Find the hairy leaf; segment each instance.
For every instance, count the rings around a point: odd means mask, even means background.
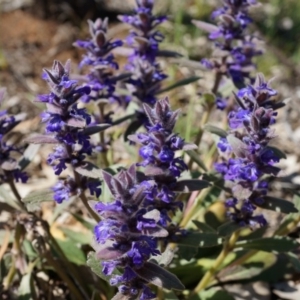
[[[182,79],[175,83],[169,86],[158,91],[156,94],[160,94],[166,92],[167,92],[176,88],[184,86],[192,83],[198,81],[201,77],[196,76],[192,76],[192,77]]]
[[[185,152],[190,156],[190,157],[199,167],[205,171],[208,171],[205,165],[200,158],[200,156],[196,151],[190,150]]]
[[[204,233],[213,233],[217,234],[217,231],[211,227],[207,224],[202,222],[196,221],[198,220],[193,220],[193,222],[197,227],[199,229]]]
[[[210,33],[214,32],[219,31],[219,28],[215,25],[205,22],[197,20],[192,20],[192,23],[197,27],[202,30],[207,32]]]
[[[39,135],[34,135],[27,138],[26,141],[26,142],[36,144],[58,144],[59,142],[55,137],[46,135],[41,135],[37,134]]]
[[[176,276],[165,269],[155,264],[150,262],[146,262],[142,268],[135,270],[135,271],[138,275],[139,276],[148,282],[159,287],[169,289],[180,290],[184,290],[185,288],[178,278]]]
[[[208,187],[211,185],[208,181],[196,179],[186,179],[188,180],[183,180],[177,181],[177,182],[173,188],[172,186],[172,190],[178,192],[188,193],[194,191],[198,191]]]
[[[40,205],[42,202],[53,201],[53,191],[49,189],[44,189],[40,190],[37,190],[30,193],[25,197],[22,200],[26,206],[28,210],[28,211],[32,212],[33,211],[40,210]]]
[[[75,168],[75,171],[82,175],[87,177],[99,179],[102,175],[102,173],[100,169],[97,166],[90,162],[84,162],[82,165]]]
[[[295,206],[293,202],[287,201],[283,199],[278,198],[269,196],[265,196],[263,197],[264,201],[262,204],[256,204],[256,205],[265,209],[267,209],[279,212],[288,214],[291,213],[295,213],[299,212],[297,208]]]
[[[100,124],[98,125],[90,126],[86,128],[83,130],[83,134],[88,135],[92,135],[103,131],[112,126],[109,124]]]
[[[274,237],[260,238],[252,240],[240,241],[236,243],[236,248],[247,249],[259,250],[269,252],[275,251],[278,252],[288,252],[296,249],[299,247],[299,243],[297,241],[287,237],[282,237],[276,236]]]
[[[224,130],[215,126],[210,124],[206,124],[205,126],[204,124],[204,130],[208,131],[209,132],[217,135],[221,137],[226,138],[227,136],[227,132]]]
[[[229,236],[237,230],[241,228],[239,225],[234,222],[228,222],[222,225],[218,228],[218,232],[219,236],[224,236],[222,237]]]

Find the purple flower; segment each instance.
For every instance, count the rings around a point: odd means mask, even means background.
[[[26,183],[28,179],[28,175],[19,168],[21,168],[17,161],[16,156],[22,154],[24,148],[15,145],[11,145],[5,141],[7,141],[7,136],[14,127],[19,124],[22,119],[24,118],[24,114],[13,116],[8,115],[7,110],[2,110],[4,111],[0,111],[0,163],[1,167],[0,178],[0,184],[9,182],[14,181],[19,182]],[[4,88],[0,88],[0,105],[3,102],[6,90]]]
[[[131,77],[127,80],[127,84],[133,97],[131,100],[137,101],[137,102],[140,107],[137,112],[137,118],[140,124],[147,125],[147,119],[144,114],[142,107],[143,103],[154,105],[157,100],[157,93],[161,87],[161,83],[167,76],[161,69],[157,59],[159,52],[159,45],[165,37],[157,30],[157,26],[166,20],[166,16],[155,16],[152,11],[153,9],[154,1],[146,0],[136,0],[136,8],[133,15],[129,15],[121,16],[120,19],[122,22],[130,24],[133,28],[126,40],[129,45],[133,48],[133,54],[129,56],[128,63],[125,68],[131,73]]]
[[[217,26],[196,21],[195,24],[199,27],[209,32],[209,38],[215,42],[216,53],[221,53],[221,55],[217,56],[211,60],[205,59],[202,60],[202,64],[208,69],[216,69],[217,72],[222,75],[226,75],[232,79],[235,85],[239,87],[252,80],[251,73],[257,68],[253,61],[254,58],[262,54],[262,50],[260,50],[254,37],[248,34],[248,26],[253,22],[249,15],[249,8],[257,3],[254,1],[237,1],[223,0],[223,5],[215,10],[211,16],[212,20],[216,22]],[[218,108],[221,104],[221,110],[224,106],[219,102],[217,102]]]
[[[116,77],[113,75],[113,71],[118,69],[118,65],[113,54],[110,52],[114,49],[122,45],[122,41],[118,40],[113,41],[107,37],[108,29],[108,19],[106,18],[103,20],[99,18],[94,22],[88,21],[91,38],[86,41],[78,40],[73,45],[86,51],[80,64],[80,67],[87,66],[89,67],[89,71],[85,78],[86,85],[90,87],[91,91],[92,92],[82,97],[82,101],[85,102],[96,101],[102,98],[112,101],[119,101],[119,97],[115,94],[115,88],[117,81]]]
[[[234,198],[226,200],[226,206],[229,210],[228,214],[231,219],[243,226],[249,225],[253,227],[256,223],[261,226],[265,225],[266,221],[262,215],[254,215],[255,210],[257,205],[263,204],[265,196],[268,190],[268,183],[262,177],[268,175],[276,176],[280,170],[275,165],[280,159],[272,149],[268,146],[274,135],[270,126],[275,123],[275,118],[277,114],[274,110],[283,104],[274,101],[273,97],[278,93],[269,86],[269,84],[260,73],[256,79],[255,83],[244,88],[238,91],[237,96],[240,107],[236,110],[229,113],[228,117],[230,129],[230,134],[225,138],[221,138],[218,144],[218,148],[222,152],[234,153],[235,157],[216,164],[215,165],[216,170],[223,175],[224,179],[233,182],[232,190]]]
[[[47,159],[48,164],[52,166],[56,175],[60,175],[69,166],[75,171],[77,167],[82,167],[85,163],[86,158],[92,154],[92,146],[90,142],[90,137],[85,132],[85,127],[91,124],[91,116],[82,108],[78,108],[78,102],[81,97],[88,95],[90,92],[90,87],[79,87],[76,81],[69,79],[70,65],[69,60],[64,67],[60,62],[55,61],[51,70],[44,70],[43,77],[48,83],[51,90],[50,94],[40,96],[37,100],[46,104],[47,111],[42,114],[42,121],[46,123],[46,133],[51,135],[51,137],[56,143],[53,153],[50,153]],[[73,195],[77,195],[87,189],[90,190],[91,195],[99,196],[101,192],[99,180],[90,179],[77,172],[76,179],[69,177],[64,181],[60,181],[53,187],[54,195],[54,199],[59,203],[69,198]]]
[[[95,248],[98,258],[102,260],[103,273],[110,277],[110,285],[119,285],[119,291],[123,294],[134,296],[139,296],[138,300],[150,296],[152,300],[155,296],[147,286],[147,282],[138,276],[136,272],[142,269],[145,263],[153,256],[160,254],[157,248],[157,243],[156,236],[166,236],[168,233],[161,228],[158,224],[160,217],[159,211],[154,209],[145,209],[146,193],[142,192],[148,187],[140,183],[137,178],[135,167],[133,166],[127,170],[123,170],[114,176],[104,172],[103,173],[104,180],[109,188],[114,198],[113,202],[107,203],[97,202],[94,206],[95,211],[101,216],[101,220],[96,226],[94,232],[97,244]],[[121,271],[121,275],[115,275],[113,271],[117,268]]]

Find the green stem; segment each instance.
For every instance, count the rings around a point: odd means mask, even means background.
[[[223,249],[217,258],[214,264],[205,274],[199,283],[191,294],[191,296],[197,294],[208,286],[212,278],[219,269],[222,264],[227,256],[234,248],[235,244],[239,238],[240,230],[236,230],[231,236],[228,241],[229,242],[225,242]]]
[[[89,213],[94,219],[98,223],[100,220],[100,218],[96,213],[90,206],[88,203],[88,199],[87,199],[85,194],[82,190],[79,196],[83,204]],[[80,176],[74,169],[73,171],[75,182],[76,182],[79,187],[80,185]]]
[[[22,198],[17,189],[13,180],[11,180],[9,181],[9,185],[11,189],[11,190],[13,193],[19,204],[22,209],[22,210],[27,211],[27,209],[25,205],[22,201],[21,198],[22,200]]]

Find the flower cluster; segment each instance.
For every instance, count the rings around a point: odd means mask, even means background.
[[[129,62],[125,68],[132,73],[131,78],[127,81],[130,87],[131,93],[137,99],[140,106],[144,103],[152,105],[157,101],[156,93],[160,88],[161,83],[167,76],[163,73],[157,60],[159,52],[159,44],[164,39],[163,35],[155,28],[160,24],[166,20],[166,16],[157,16],[153,15],[154,0],[136,0],[137,7],[134,15],[129,15],[121,16],[120,19],[122,22],[130,24],[134,29],[132,30],[127,38],[127,43],[132,46],[134,51],[132,55],[129,56]],[[141,122],[145,124],[146,119],[141,109],[140,114]]]
[[[112,70],[117,70],[118,66],[114,56],[111,52],[114,49],[122,45],[122,41],[118,40],[112,41],[107,37],[108,25],[108,19],[106,18],[103,20],[99,18],[94,23],[90,20],[88,21],[90,34],[91,34],[91,39],[87,41],[78,40],[74,44],[76,47],[84,49],[86,52],[80,64],[80,68],[85,65],[90,67],[90,70],[85,80],[91,89],[91,93],[83,96],[81,100],[87,103],[91,101],[91,100],[96,101],[103,98],[113,101],[118,100],[118,98],[115,94],[116,77],[113,76]]]
[[[12,181],[20,181],[25,184],[28,179],[28,175],[24,172],[22,172],[21,167],[18,163],[16,159],[14,158],[13,153],[22,154],[22,148],[12,145],[8,142],[6,138],[8,133],[23,119],[24,115],[22,114],[13,116],[8,115],[6,110],[2,110],[4,111],[0,111],[0,163],[1,167],[0,178],[0,183],[6,183]],[[3,87],[0,91],[0,104],[4,101],[5,90]]]
[[[171,111],[168,99],[164,99],[157,102],[153,109],[145,104],[144,108],[151,124],[147,129],[147,133],[141,133],[128,137],[133,141],[143,144],[139,151],[143,161],[137,165],[145,167],[144,172],[136,174],[134,165],[126,171],[122,171],[114,177],[103,171],[103,177],[114,197],[114,202],[105,204],[100,202],[93,205],[95,210],[100,214],[102,220],[95,228],[96,249],[97,257],[103,261],[103,274],[111,276],[110,285],[119,285],[119,292],[124,295],[134,296],[138,299],[152,299],[156,297],[148,287],[146,273],[158,267],[149,262],[150,257],[161,254],[157,248],[157,240],[161,238],[165,241],[174,238],[179,231],[177,227],[171,224],[170,212],[175,212],[178,208],[182,208],[182,203],[175,199],[176,194],[180,189],[180,185],[177,179],[187,167],[181,157],[175,157],[175,151],[191,147],[183,142],[185,141],[172,132],[178,115],[178,111]],[[115,269],[123,269],[122,275],[114,274]]]
[[[91,194],[95,194],[98,197],[101,191],[100,187],[100,181],[96,179],[89,179],[76,172],[77,168],[82,168],[85,164],[86,157],[92,154],[92,147],[90,142],[90,138],[85,129],[91,122],[91,116],[87,113],[85,109],[78,107],[78,101],[81,97],[89,94],[91,89],[87,86],[79,87],[76,81],[69,79],[70,67],[70,61],[68,61],[64,67],[60,62],[55,61],[51,71],[44,69],[43,77],[49,85],[51,90],[50,94],[40,95],[37,100],[46,104],[47,111],[42,114],[42,121],[46,123],[46,132],[52,136],[45,136],[37,137],[41,143],[50,143],[57,144],[54,149],[53,153],[49,154],[47,161],[53,168],[56,175],[60,175],[70,164],[74,172],[76,178],[69,178],[63,181],[59,181],[54,188],[54,199],[59,203],[65,200],[87,188],[89,189]]]
[[[104,180],[114,197],[114,201],[110,203],[97,202],[94,206],[95,211],[100,214],[101,220],[94,229],[96,243],[95,247],[97,258],[102,259],[103,273],[108,276],[111,276],[110,283],[113,286],[118,285],[120,294],[126,295],[135,296],[135,299],[154,299],[155,296],[147,285],[147,281],[144,278],[143,273],[147,272],[145,269],[151,256],[155,256],[161,253],[157,249],[157,243],[156,238],[167,236],[168,232],[158,225],[160,213],[156,210],[147,211],[143,204],[146,198],[145,187],[138,182],[136,171],[134,165],[126,171],[122,171],[114,177],[107,173],[103,172]],[[116,268],[122,271],[121,275],[115,273]]]
[[[230,210],[229,214],[232,219],[241,225],[253,225],[258,224],[262,226],[267,223],[263,215],[253,215],[256,207],[264,204],[264,197],[267,193],[268,189],[268,183],[264,176],[276,176],[280,170],[275,164],[279,162],[280,158],[277,153],[269,144],[274,136],[274,134],[270,126],[275,123],[275,119],[277,114],[276,109],[282,106],[282,103],[276,103],[273,98],[277,93],[265,80],[263,76],[259,74],[254,84],[240,90],[237,95],[237,99],[240,106],[237,111],[230,112],[228,116],[230,129],[230,133],[226,138],[222,138],[218,144],[218,147],[223,156],[227,158],[226,162],[215,164],[216,170],[224,176],[224,179],[233,183],[232,190],[234,198],[227,200],[226,205]],[[235,158],[230,158],[233,152]]]
[[[183,139],[173,132],[174,127],[180,110],[174,111],[171,110],[168,98],[157,101],[153,109],[144,103],[144,108],[149,120],[150,125],[147,128],[147,132],[129,136],[130,140],[142,145],[139,151],[139,153],[143,160],[139,165],[145,167],[144,174],[153,180],[147,182],[147,206],[160,211],[161,215],[159,224],[166,227],[170,221],[169,212],[175,212],[178,208],[182,209],[182,203],[177,201],[175,191],[177,183],[177,179],[182,175],[180,174],[188,168],[182,158],[175,156],[176,151],[181,150],[192,149],[193,145],[186,144]]]
[[[249,8],[256,4],[256,0],[223,0],[223,6],[215,10],[212,14],[212,19],[218,21],[218,26],[216,26],[199,21],[195,21],[194,24],[200,28],[209,32],[209,38],[212,40],[216,40],[215,44],[214,59],[203,59],[202,62],[205,67],[209,69],[215,69],[219,74],[229,76],[233,81],[236,86],[240,87],[246,84],[247,79],[252,80],[251,76],[251,72],[256,69],[253,59],[255,57],[262,54],[262,50],[258,47],[257,40],[254,36],[249,35],[247,31],[248,25],[253,22],[249,15]],[[216,103],[218,108],[223,109],[227,100],[218,98]]]

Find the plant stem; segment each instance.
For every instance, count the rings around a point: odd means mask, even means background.
[[[90,206],[88,203],[88,199],[87,199],[84,191],[81,191],[79,197],[81,200],[83,204],[87,210],[97,223],[100,221],[100,218],[96,213]],[[73,169],[74,178],[76,183],[77,183],[78,187],[80,187],[80,175]]]
[[[233,249],[234,249],[235,244],[239,238],[240,230],[236,230],[231,236],[228,241],[229,242],[225,242],[223,249],[217,258],[214,264],[205,274],[199,283],[191,294],[192,295],[197,294],[208,286],[211,280],[211,279],[218,270],[224,261],[227,256],[231,251]]]
[[[9,183],[10,188],[22,209],[25,211],[27,211],[27,209],[25,205],[22,201],[21,198],[22,200],[22,198],[19,193],[17,189],[13,180],[10,180]]]
[[[103,148],[103,151],[100,152],[100,154],[104,167],[109,167],[110,164],[109,163],[107,156],[107,151],[105,143],[105,140],[104,131],[101,131],[100,134],[100,144]],[[104,123],[104,108],[106,104],[100,102],[98,106],[99,108],[99,113],[100,113],[99,117],[99,121],[100,123]]]
[[[200,128],[198,133],[196,136],[195,143],[198,147],[200,144],[203,136],[204,130],[204,126],[208,121],[212,111],[214,107],[214,103],[208,103],[207,106],[208,106],[207,109],[202,116],[200,124]],[[222,78],[222,74],[219,72],[217,72],[215,78],[214,84],[211,90],[212,93],[215,94],[217,93],[219,86],[220,83]],[[189,171],[190,170],[191,170],[193,163],[193,159],[191,158],[188,164]]]

